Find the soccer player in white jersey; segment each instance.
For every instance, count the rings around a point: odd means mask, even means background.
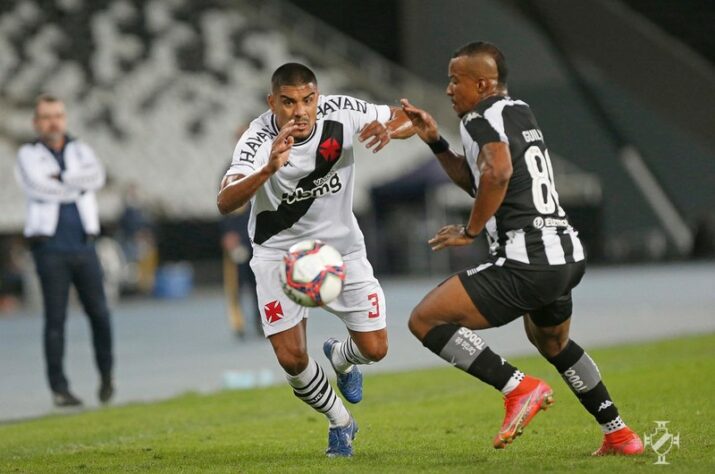
[[[309,310],[291,301],[282,291],[279,275],[283,257],[293,243],[308,239],[319,239],[333,246],[342,254],[347,266],[347,276],[341,296],[324,308],[343,320],[350,335],[342,342],[330,338],[322,347],[337,375],[338,388],[349,402],[356,403],[362,399],[362,376],[357,365],[380,361],[387,353],[386,310],[383,292],[366,257],[364,239],[352,211],[354,180],[353,140],[358,139],[375,152],[383,148],[391,138],[406,138],[415,132],[401,108],[375,105],[347,96],[320,96],[314,72],[302,64],[287,63],[277,69],[271,79],[272,91],[268,98],[269,110],[253,121],[236,146],[232,163],[223,180],[217,201],[220,212],[225,215],[251,200],[251,212],[248,225],[254,251],[250,266],[256,275],[258,304],[262,311],[263,328],[296,396],[327,417],[329,422],[328,456],[351,456],[357,425],[339,397],[335,394],[322,369],[308,354],[306,348],[306,324]]]
[[[559,202],[548,152],[542,133],[528,105],[508,96],[506,82],[507,71],[504,56],[493,44],[476,42],[457,49],[449,64],[449,84],[446,91],[461,122],[460,128],[464,153],[454,152],[440,135],[437,124],[431,116],[403,99],[403,108],[417,129],[417,133],[430,147],[451,179],[475,198],[468,224],[446,226],[429,242],[433,250],[471,244],[479,233],[486,229],[492,255],[483,263],[453,276],[429,293],[411,313],[409,328],[426,347],[457,367],[504,393],[506,414],[502,427],[494,440],[494,448],[503,448],[515,438],[538,412],[552,403],[552,389],[543,381],[524,374],[492,351],[475,331],[503,325],[523,316],[527,337],[547,360],[554,365],[587,411],[594,416],[605,434],[602,445],[593,455],[616,454],[632,455],[644,452],[641,440],[622,420],[592,359],[568,336],[572,307],[571,290],[580,282],[585,270],[585,256],[580,242]]]

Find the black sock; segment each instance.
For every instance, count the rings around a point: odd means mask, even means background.
[[[498,390],[502,390],[513,376],[519,376],[520,372],[498,355],[491,351],[482,338],[470,329],[451,324],[445,324],[434,327],[428,332],[423,341],[423,345],[448,362],[484,382],[492,386]]]
[[[587,353],[571,339],[564,349],[555,357],[546,359],[556,368],[587,411],[592,414],[602,428],[604,432],[609,433],[617,430],[625,426],[619,415],[618,411],[601,379],[600,373],[597,366]]]

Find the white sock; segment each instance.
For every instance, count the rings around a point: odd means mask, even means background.
[[[294,394],[317,411],[326,415],[329,421],[331,427],[342,426],[346,426],[350,420],[350,415],[342,401],[336,394],[329,382],[322,368],[311,358],[309,358],[308,366],[304,371],[295,376],[287,374],[288,383],[293,387]]]
[[[609,422],[600,425],[602,430],[604,434],[609,434],[619,430],[626,427],[626,425],[623,421],[620,416],[619,416]]]
[[[516,370],[512,376],[501,390],[504,395],[507,395],[515,389],[521,382],[525,376],[523,372]]]
[[[362,365],[368,365],[374,362],[363,355],[351,337],[349,337],[343,342],[339,343],[334,346],[331,356],[331,361],[334,368],[341,373],[346,373],[352,370],[352,369],[355,364]]]

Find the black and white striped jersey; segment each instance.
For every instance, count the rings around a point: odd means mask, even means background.
[[[461,119],[460,132],[466,158],[474,175],[474,188],[478,188],[480,174],[477,164],[480,148],[488,143],[501,141],[508,145],[511,154],[513,171],[503,203],[486,225],[491,254],[503,263],[509,261],[538,265],[557,265],[584,260],[584,251],[576,232],[569,223],[567,215],[560,206],[549,155],[542,133],[530,108],[525,102],[505,96],[493,96],[484,100]]]

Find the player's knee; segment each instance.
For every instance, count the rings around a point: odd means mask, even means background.
[[[388,351],[388,347],[386,343],[376,343],[364,348],[360,348],[360,352],[367,358],[373,362],[377,362],[381,360],[386,356]]]
[[[422,340],[428,331],[434,326],[427,312],[425,312],[421,304],[416,307],[413,310],[408,321],[408,327],[414,336],[421,340]]]
[[[420,316],[421,316],[418,310],[419,307],[416,307],[411,313],[410,317],[408,321],[408,327],[412,334],[419,337],[421,323]]]
[[[282,348],[275,352],[279,363],[286,372],[291,375],[297,375],[304,371],[308,365],[309,359],[308,353],[297,348]]]
[[[528,326],[525,326],[525,331],[527,338],[531,344],[538,348],[538,345],[536,340],[531,330]]]
[[[561,353],[568,343],[569,339],[567,336],[563,337],[559,335],[550,335],[548,336],[540,335],[534,338],[532,342],[537,348],[542,355],[548,358],[552,358]]]

